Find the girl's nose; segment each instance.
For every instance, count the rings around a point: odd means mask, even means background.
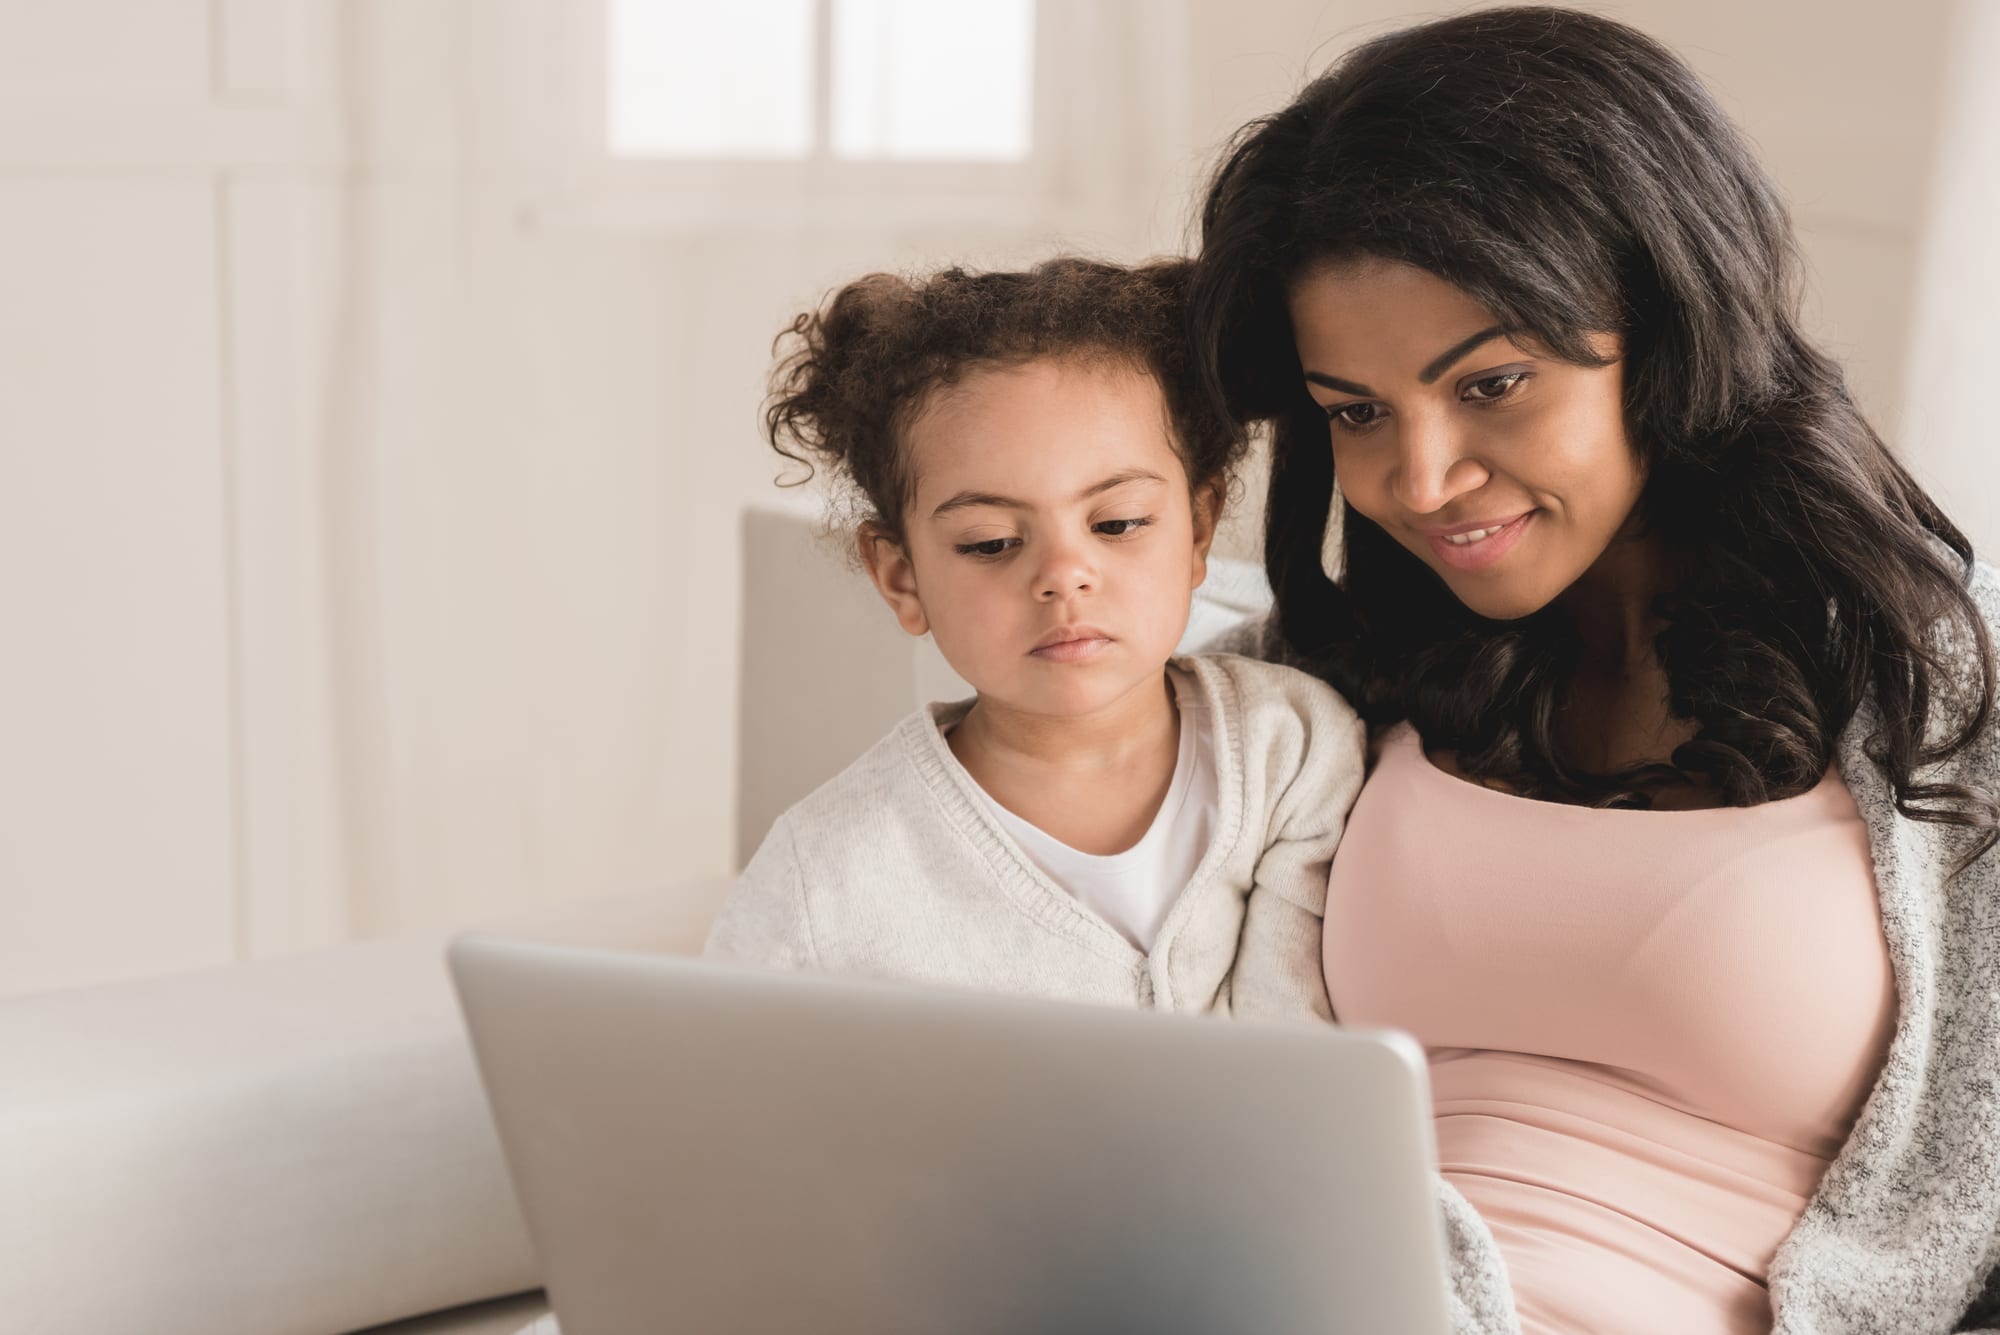
[[[1050,547],[1036,571],[1034,589],[1038,601],[1051,601],[1093,591],[1097,580],[1095,565],[1083,544],[1065,543]]]

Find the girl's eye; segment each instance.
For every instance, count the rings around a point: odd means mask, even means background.
[[[1528,378],[1528,372],[1516,371],[1480,379],[1471,383],[1463,396],[1469,402],[1493,402],[1506,397],[1514,391],[1517,386]]]
[[[1381,420],[1381,407],[1373,402],[1361,401],[1331,407],[1326,410],[1329,418],[1335,425],[1350,431],[1360,431],[1372,426]]]
[[[1093,526],[1093,530],[1105,536],[1117,537],[1126,536],[1154,522],[1149,516],[1101,521]]]
[[[1002,556],[1011,546],[1018,545],[1019,539],[1011,538],[996,538],[983,541],[956,545],[955,550],[959,555],[992,558]]]

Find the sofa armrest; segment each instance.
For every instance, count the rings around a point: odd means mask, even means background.
[[[0,1000],[0,1257],[0,1309],[9,1327],[46,1334],[117,1331],[325,1335],[535,1287],[538,1278],[436,938],[353,945],[295,958]],[[492,923],[493,930],[578,944],[677,952],[696,951],[726,882],[545,910]]]

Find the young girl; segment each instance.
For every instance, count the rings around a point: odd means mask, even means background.
[[[1362,725],[1333,689],[1293,669],[1232,657],[1175,657],[1242,436],[1203,406],[1183,346],[1184,263],[1130,268],[1064,258],[1023,273],[942,272],[917,282],[873,274],[793,323],[767,421],[772,446],[789,458],[831,466],[858,494],[857,554],[903,630],[930,636],[977,697],[919,710],[847,769],[778,819],[724,907],[707,943],[711,956],[1162,1009],[1330,1017],[1318,945],[1330,857],[1363,773]]]

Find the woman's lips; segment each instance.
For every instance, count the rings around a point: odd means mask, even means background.
[[[1441,562],[1456,569],[1467,571],[1481,571],[1489,568],[1506,556],[1524,535],[1539,511],[1531,510],[1501,527],[1499,531],[1477,541],[1463,544],[1454,543],[1439,534],[1426,535],[1431,548]]]

